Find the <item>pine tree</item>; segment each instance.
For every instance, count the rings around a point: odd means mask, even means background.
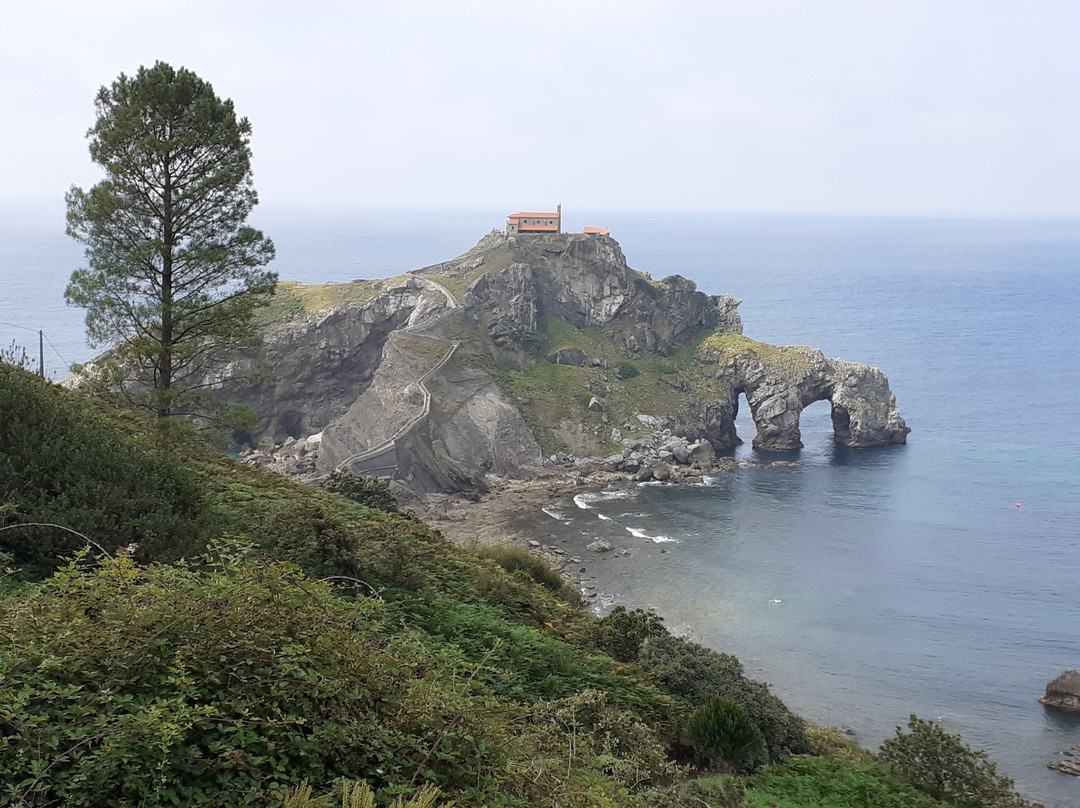
[[[65,294],[68,304],[86,308],[87,336],[93,346],[112,348],[97,366],[97,378],[110,389],[161,417],[207,414],[216,373],[237,348],[255,345],[254,311],[269,302],[278,276],[264,268],[274,257],[273,242],[245,222],[258,201],[252,178],[250,140],[251,126],[246,118],[237,118],[232,101],[218,99],[211,85],[190,71],[159,62],[151,68],[141,67],[134,78],[122,74],[96,96],[97,121],[88,134],[91,159],[105,170],[105,178],[87,191],[73,186],[67,195],[67,233],[85,245],[88,267],[74,271]]]

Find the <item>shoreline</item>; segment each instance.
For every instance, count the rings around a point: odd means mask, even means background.
[[[450,541],[458,545],[478,544],[484,546],[496,546],[535,541],[534,531],[515,523],[538,511],[557,496],[573,494],[614,484],[624,485],[635,482],[631,475],[590,467],[543,469],[526,478],[488,478],[489,490],[476,501],[457,494],[428,494],[415,509],[418,516],[440,531]]]
[[[460,494],[429,494],[404,505],[412,508],[418,517],[441,532],[448,541],[461,546],[493,546],[520,545],[543,559],[561,573],[566,583],[577,589],[588,609],[593,607],[588,601],[601,595],[596,589],[588,586],[590,558],[578,556],[552,544],[546,544],[537,518],[543,507],[559,496],[571,496],[612,487],[638,486],[644,481],[638,474],[614,470],[596,458],[593,464],[583,465],[552,466],[535,470],[527,477],[488,477],[488,491],[477,499],[470,499]],[[753,467],[779,468],[800,465],[799,461],[740,461],[732,457],[720,458],[709,468],[676,467],[670,479],[651,483],[665,485],[701,484],[702,477],[734,472]],[[589,553],[601,558],[619,553],[615,547]]]
[[[600,595],[590,574],[592,563],[599,560],[575,554],[556,545],[545,543],[539,519],[543,507],[559,496],[569,496],[614,486],[637,485],[634,475],[591,466],[553,467],[537,471],[529,478],[489,478],[489,491],[476,502],[457,494],[429,495],[416,510],[417,515],[430,525],[439,530],[448,541],[461,546],[521,546],[560,573],[566,585],[578,592],[583,608],[596,612],[596,600]],[[593,552],[588,555],[607,556],[609,552]]]

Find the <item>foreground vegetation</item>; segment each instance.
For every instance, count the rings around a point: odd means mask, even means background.
[[[396,506],[372,481],[335,477],[328,491],[302,487],[217,455],[187,433],[120,413],[0,363],[0,761],[0,805],[47,806],[450,806],[837,806],[1021,806],[989,761],[934,725],[916,720],[876,757],[792,714],[763,684],[746,679],[738,659],[671,635],[656,614],[618,609],[602,620],[591,616],[551,570],[518,548],[478,551],[454,546]]]

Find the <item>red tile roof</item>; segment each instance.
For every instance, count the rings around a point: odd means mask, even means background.
[[[556,213],[519,212],[508,216],[508,219],[527,218],[559,218],[560,214]]]
[[[583,233],[587,234],[610,235],[610,231],[606,229],[599,227],[583,227]]]

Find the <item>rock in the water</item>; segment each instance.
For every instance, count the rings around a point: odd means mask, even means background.
[[[612,545],[606,541],[602,540],[597,540],[587,545],[588,550],[599,553],[608,552],[614,549]]]
[[[1061,709],[1075,711],[1080,711],[1080,672],[1073,668],[1069,668],[1058,677],[1047,685],[1045,695],[1038,700],[1043,704]]]
[[[1047,768],[1066,774],[1074,776],[1080,776],[1080,762],[1077,758],[1080,753],[1080,748],[1075,747],[1062,753],[1067,757],[1061,760],[1051,761],[1047,763]]]

